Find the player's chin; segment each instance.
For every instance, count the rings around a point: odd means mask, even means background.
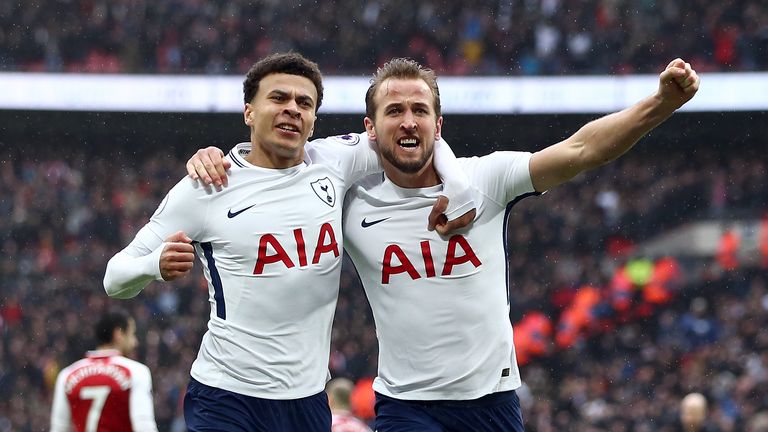
[[[395,165],[399,170],[405,173],[411,174],[415,174],[419,172],[423,169],[424,165],[424,161],[420,158],[398,158],[397,162]]]

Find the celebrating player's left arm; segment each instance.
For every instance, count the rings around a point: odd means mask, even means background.
[[[109,296],[122,299],[134,297],[153,280],[162,281],[170,281],[183,276],[191,270],[195,257],[191,239],[199,234],[204,224],[207,206],[206,192],[197,189],[193,180],[184,177],[168,194],[145,226],[140,229],[129,245],[109,260],[103,282],[106,291]],[[196,211],[190,211],[190,205],[195,205]]]
[[[535,153],[530,160],[530,173],[536,191],[545,191],[565,182],[582,172],[599,166],[614,160],[633,147],[638,140],[669,117],[679,108],[693,98],[699,87],[699,77],[689,64],[678,58],[672,61],[660,75],[658,89],[655,93],[632,106],[619,112],[613,113],[588,123],[567,139]]]
[[[103,282],[106,291],[109,296],[123,299],[135,297],[146,285],[155,280],[171,281],[186,275],[192,269],[194,260],[194,249],[189,238],[182,232],[178,232],[170,236],[163,241],[153,241],[153,237],[145,227],[139,232],[134,240],[125,248],[109,260]]]

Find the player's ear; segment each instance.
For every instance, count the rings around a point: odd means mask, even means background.
[[[112,337],[112,344],[118,345],[121,344],[125,336],[125,332],[120,328],[116,326],[113,330]]]
[[[376,141],[376,134],[374,125],[373,120],[368,117],[365,117],[364,122],[365,128],[369,138],[372,141]]]
[[[251,127],[253,123],[250,117],[251,112],[252,114],[252,109],[251,104],[247,103],[245,104],[244,113],[244,122],[247,126]]]
[[[442,139],[441,138],[441,133],[443,121],[443,117],[439,116],[436,123],[435,139],[438,140]]]

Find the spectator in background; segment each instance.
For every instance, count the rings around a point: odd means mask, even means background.
[[[761,411],[754,416],[749,423],[746,432],[768,432],[768,411]]]
[[[351,0],[316,0],[311,8],[300,2],[251,2],[245,1],[172,3],[132,0],[129,7],[121,2],[103,2],[42,0],[35,2],[5,2],[0,13],[0,69],[12,71],[162,73],[244,73],[253,61],[272,51],[300,51],[320,60],[321,70],[336,74],[364,73],[373,64],[395,56],[407,56],[431,65],[438,73],[456,75],[653,73],[673,50],[695,61],[701,71],[745,71],[764,70],[768,67],[766,22],[768,13],[760,0],[725,2],[709,0],[682,3],[598,1],[581,2],[577,7],[566,1],[452,2],[424,0],[411,10],[400,6],[408,3],[373,0],[362,3]],[[293,19],[296,15],[308,16],[300,24]]]
[[[133,354],[137,344],[135,320],[122,310],[115,308],[101,317],[94,328],[97,341],[96,350],[87,352],[86,357],[63,369],[56,380],[51,417],[51,432],[83,431],[90,432],[99,430],[157,432],[154,415],[151,373],[148,367],[129,358]]]
[[[679,417],[680,427],[679,432],[714,432],[717,430],[712,426],[708,420],[707,399],[700,393],[689,393],[680,401],[680,412]]]
[[[326,385],[326,391],[332,415],[332,423],[331,432],[371,432],[371,429],[361,420],[352,413],[351,399],[351,395],[354,389],[354,383],[346,378],[340,377],[330,380]]]
[[[710,304],[705,298],[697,297],[691,300],[689,312],[682,316],[680,323],[680,328],[683,332],[685,341],[693,350],[712,343],[717,340],[719,330],[717,320],[710,311]]]

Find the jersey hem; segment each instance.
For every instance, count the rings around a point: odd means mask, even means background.
[[[451,400],[467,401],[477,399],[495,393],[516,390],[522,386],[522,382],[511,382],[506,385],[486,391],[464,392],[442,392],[438,391],[430,392],[411,392],[395,393],[384,387],[378,386],[374,384],[373,389],[375,392],[394,399],[406,401],[428,401]]]

